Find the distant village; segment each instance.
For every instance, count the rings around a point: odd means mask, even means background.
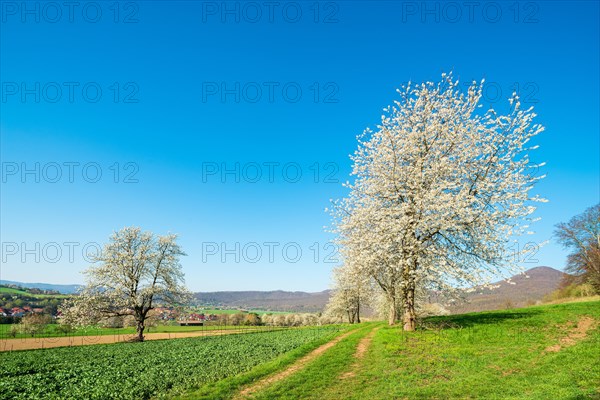
[[[18,323],[24,317],[31,315],[41,315],[48,316],[55,320],[61,317],[60,305],[69,295],[62,294],[56,291],[22,287],[14,285],[0,285],[0,323],[5,324]],[[202,325],[206,323],[213,323],[252,324],[256,322],[258,316],[245,310],[235,310],[234,314],[228,308],[228,313],[205,313],[203,307],[182,308],[178,307],[158,307],[153,310],[153,319],[156,323],[188,325]]]
[[[172,321],[178,321],[185,325],[187,322],[187,325],[199,325],[205,322],[210,321],[219,321],[219,315],[213,314],[207,314],[196,312],[182,312],[176,308],[168,307],[158,307],[154,309],[155,318],[161,321],[167,322]]]
[[[41,314],[56,317],[58,313],[58,309],[65,296],[56,291],[48,290],[23,288],[15,285],[0,285],[0,323],[9,323],[18,322],[13,319],[19,319],[30,314]]]
[[[0,306],[0,317],[15,317],[19,318],[23,317],[28,314],[32,313],[39,314],[44,314],[44,308],[33,308],[29,306],[25,306],[23,307],[14,307],[9,309],[5,309]]]

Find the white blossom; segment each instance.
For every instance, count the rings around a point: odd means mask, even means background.
[[[435,290],[452,291],[458,288],[488,283],[497,274],[518,272],[519,268],[509,262],[505,256],[507,247],[513,237],[524,234],[524,226],[530,224],[535,202],[544,200],[530,193],[535,183],[544,177],[534,175],[526,144],[544,129],[541,125],[533,123],[534,114],[530,110],[522,111],[516,93],[509,98],[510,109],[505,116],[493,110],[480,111],[479,105],[484,83],[473,83],[464,94],[450,73],[437,84],[431,82],[399,89],[400,99],[386,109],[376,130],[366,129],[359,138],[358,148],[352,157],[354,182],[347,184],[350,192],[347,198],[334,202],[334,230],[337,234],[345,267],[353,273],[373,280],[387,299],[390,324],[396,320],[397,305],[402,304],[404,329],[415,329],[415,297],[420,291]]]
[[[184,275],[178,258],[185,254],[176,242],[176,235],[156,236],[149,232],[142,232],[140,228],[128,227],[114,233],[96,260],[97,264],[85,271],[87,283],[77,296],[63,305],[62,310],[64,323],[76,325],[85,325],[94,324],[111,317],[120,316],[131,316],[135,319],[138,340],[142,341],[146,321],[156,304],[173,305],[188,302],[190,294],[184,286]]]

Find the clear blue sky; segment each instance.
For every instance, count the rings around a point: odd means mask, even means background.
[[[133,224],[158,233],[177,233],[188,256],[182,260],[189,287],[195,291],[284,289],[314,291],[327,289],[333,261],[328,259],[330,235],[322,229],[330,220],[325,211],[330,199],[345,195],[339,182],[347,180],[357,134],[378,122],[383,108],[395,99],[395,89],[407,81],[438,80],[442,72],[451,70],[464,82],[485,77],[489,85],[485,102],[496,104],[518,86],[524,102],[533,104],[547,130],[539,138],[535,160],[547,162],[545,179],[536,190],[551,201],[539,208],[535,236],[520,241],[539,243],[550,238],[554,226],[599,201],[599,9],[597,1],[481,2],[473,8],[468,3],[368,1],[251,3],[221,2],[176,1],[104,2],[82,2],[74,8],[38,2],[1,2],[0,52],[2,185],[1,202],[2,279],[59,283],[81,283],[80,271],[88,265],[81,253],[85,244],[104,243],[113,230]],[[566,253],[552,241],[523,265],[563,268]],[[239,262],[222,247],[238,248]],[[223,167],[234,171],[240,170],[221,176]]]

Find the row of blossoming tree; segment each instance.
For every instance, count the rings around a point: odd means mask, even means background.
[[[370,303],[371,307],[386,308],[390,325],[402,319],[404,330],[414,330],[421,299],[433,290],[451,295],[459,289],[489,283],[494,276],[519,272],[506,251],[519,235],[526,234],[537,202],[546,201],[531,192],[535,183],[544,177],[537,174],[541,164],[533,163],[528,153],[537,147],[528,142],[544,129],[533,121],[536,115],[531,108],[523,109],[516,93],[509,98],[506,113],[500,113],[491,108],[484,111],[482,104],[484,81],[474,82],[464,92],[452,74],[443,74],[440,83],[407,84],[398,91],[400,98],[387,108],[376,130],[367,129],[358,139],[358,148],[352,157],[354,180],[347,184],[349,196],[332,204],[333,226],[344,263],[334,271],[335,289],[329,305],[330,312],[347,314],[349,321],[359,322],[361,304]]]

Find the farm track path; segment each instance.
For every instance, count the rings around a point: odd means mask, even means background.
[[[587,336],[587,332],[591,329],[594,329],[599,322],[589,316],[585,316],[580,318],[576,326],[570,330],[568,335],[560,339],[559,343],[552,346],[546,348],[544,352],[558,352],[563,348],[572,346]]]
[[[379,329],[379,326],[369,332],[366,336],[362,338],[358,345],[354,356],[356,360],[352,366],[350,370],[344,373],[340,377],[340,379],[347,379],[356,376],[356,370],[360,365],[360,360],[363,358],[370,347],[373,338],[376,333]]]
[[[282,371],[274,375],[268,376],[248,386],[240,391],[237,395],[232,398],[235,400],[248,399],[254,394],[263,389],[292,375],[305,367],[309,363],[319,357],[325,352],[350,335],[356,332],[358,330],[354,329],[343,334],[320,346],[311,352],[304,356]]]
[[[111,344],[131,341],[134,335],[130,334],[117,334],[113,335],[101,335],[60,337],[34,338],[8,339],[0,340],[0,352],[6,351],[27,350],[88,345],[103,344]],[[184,332],[158,333],[148,333],[144,335],[145,340],[157,340],[174,339],[207,336],[217,336],[233,334],[243,334],[248,332],[261,331],[257,329],[232,330],[215,330]]]

